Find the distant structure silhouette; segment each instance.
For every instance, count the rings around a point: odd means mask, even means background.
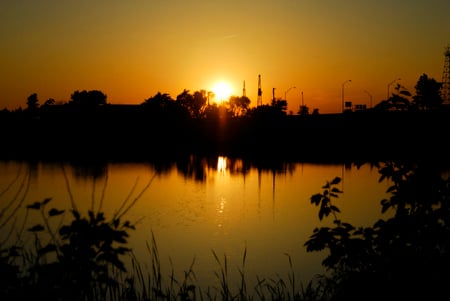
[[[257,102],[257,106],[261,106],[262,104],[262,96],[261,79],[261,75],[258,75],[258,91]]]
[[[243,82],[243,92],[242,96],[245,97],[246,97],[246,92],[245,83],[245,79]]]
[[[443,74],[442,79],[442,97],[445,104],[450,104],[450,44],[446,49],[444,53],[445,59]]]

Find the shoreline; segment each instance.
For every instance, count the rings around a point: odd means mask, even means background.
[[[450,131],[450,113],[446,111],[404,112],[358,112],[322,115],[254,117],[176,120],[163,116],[150,118],[139,112],[134,115],[119,114],[69,115],[59,114],[42,116],[38,119],[0,119],[2,130],[2,146],[0,150],[0,159],[26,159],[49,160],[53,159],[130,160],[148,160],[154,158],[175,158],[188,155],[241,157],[241,158],[295,161],[369,161],[385,159],[450,161],[447,151],[447,138]]]

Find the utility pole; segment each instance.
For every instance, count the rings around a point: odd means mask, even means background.
[[[258,75],[258,91],[257,102],[257,106],[261,106],[262,104],[262,97],[261,80],[261,75]]]
[[[368,108],[372,108],[372,96],[369,92],[365,90],[364,93],[365,91],[366,95],[367,93],[370,99],[370,107]]]
[[[351,82],[351,80],[347,80],[343,82],[342,85],[342,90],[341,88],[342,96],[342,113],[344,113],[344,87],[347,82]]]

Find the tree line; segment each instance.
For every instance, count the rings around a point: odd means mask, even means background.
[[[362,111],[343,112],[346,114],[319,114],[318,109],[310,113],[307,107],[300,108],[298,115],[292,116],[286,112],[287,100],[273,98],[270,104],[250,107],[251,100],[245,96],[233,96],[219,104],[211,101],[213,94],[204,90],[191,92],[185,89],[174,99],[169,94],[159,92],[137,105],[113,105],[108,103],[106,94],[98,90],[75,91],[68,102],[56,103],[52,98],[41,104],[35,92],[28,97],[25,109],[0,111],[0,125],[3,131],[2,142],[5,147],[0,152],[0,156],[11,157],[59,157],[88,156],[123,158],[148,158],[155,154],[176,155],[183,153],[217,153],[240,156],[281,156],[316,160],[330,157],[349,160],[385,157],[404,157],[431,156],[438,158],[445,156],[445,136],[449,129],[448,120],[449,106],[445,106],[441,94],[441,84],[424,74],[417,81],[414,95],[403,86],[397,85],[390,97],[372,108]],[[322,147],[324,138],[328,141],[329,148]],[[379,141],[388,141],[389,148]],[[424,151],[417,145],[426,146]]]
[[[287,116],[287,100],[273,98],[270,104],[250,108],[251,100],[246,96],[233,96],[219,104],[210,100],[215,96],[212,92],[204,90],[192,91],[184,89],[175,99],[168,94],[159,92],[138,104],[143,111],[151,112],[157,116],[162,113],[175,115],[181,118],[191,118],[196,119],[216,117],[245,117],[275,114],[281,116]],[[442,95],[442,84],[424,73],[419,78],[415,86],[415,94],[400,84],[396,85],[393,93],[370,109],[377,111],[420,111],[440,108],[444,102]],[[27,99],[25,110],[21,106],[17,109],[12,111],[3,108],[2,113],[23,113],[36,118],[42,112],[48,111],[53,107],[65,106],[67,111],[80,112],[95,111],[102,107],[109,105],[106,94],[98,90],[73,91],[69,101],[57,103],[52,97],[41,104],[36,93],[31,94]],[[297,115],[318,115],[320,110],[316,109],[310,112],[310,108],[305,105],[300,105]]]

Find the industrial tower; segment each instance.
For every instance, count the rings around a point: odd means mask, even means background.
[[[446,104],[450,104],[450,46],[447,46],[447,47],[444,53],[445,57],[444,70],[443,69],[442,84],[442,93],[443,103]]]
[[[246,97],[246,92],[245,83],[245,79],[243,82],[243,92],[242,96],[245,97]]]
[[[261,80],[261,75],[258,75],[258,91],[257,102],[257,106],[261,106],[262,104],[262,97]]]

